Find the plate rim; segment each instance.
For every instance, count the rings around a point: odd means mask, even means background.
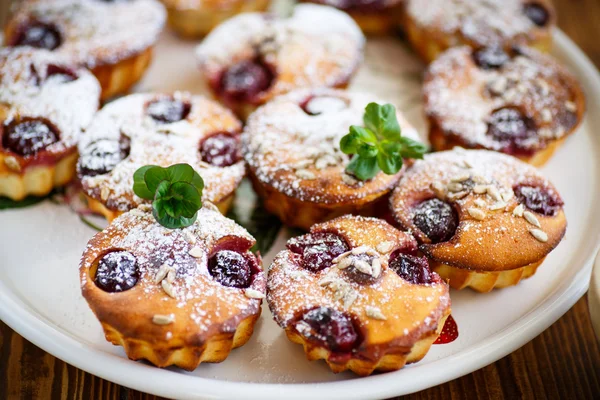
[[[0,279],[0,319],[24,338],[56,357],[91,374],[127,387],[165,397],[222,399],[243,397],[249,399],[277,399],[283,396],[292,399],[318,398],[372,399],[412,393],[444,383],[482,368],[511,353],[541,333],[568,311],[583,295],[588,289],[589,279],[596,254],[600,248],[600,231],[592,244],[592,251],[571,281],[563,282],[541,303],[528,314],[469,349],[430,363],[428,368],[435,373],[416,379],[401,379],[402,385],[390,385],[390,373],[342,381],[317,383],[289,384],[234,382],[182,374],[138,363],[134,364],[126,358],[107,353],[84,344],[67,333],[62,331],[16,296],[11,296],[12,291]],[[580,48],[559,29],[555,28],[553,34],[555,46],[572,59],[588,79],[585,83],[590,85],[590,91],[600,99],[600,73]],[[452,364],[452,369],[439,368],[440,363]],[[409,378],[409,369],[402,372]]]

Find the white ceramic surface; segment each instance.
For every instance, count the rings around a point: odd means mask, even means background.
[[[588,302],[591,319],[592,323],[596,336],[597,340],[600,341],[600,251],[596,258],[595,264],[593,268],[588,295]]]
[[[67,208],[47,202],[25,209],[0,211],[0,318],[22,335],[45,350],[81,369],[128,387],[172,398],[317,399],[365,399],[389,397],[421,390],[464,375],[493,362],[520,347],[544,330],[568,310],[587,290],[593,259],[600,242],[600,211],[596,202],[600,197],[600,136],[596,133],[600,122],[600,79],[596,69],[575,45],[558,30],[555,34],[556,53],[582,81],[587,94],[589,112],[582,127],[557,153],[543,171],[555,184],[563,195],[569,226],[566,238],[548,258],[535,276],[514,287],[486,294],[478,294],[469,290],[452,292],[453,315],[458,324],[460,336],[455,342],[445,345],[436,345],[422,361],[395,372],[359,378],[350,373],[335,375],[321,362],[307,362],[300,346],[290,343],[273,321],[266,306],[250,343],[234,352],[225,362],[215,365],[202,365],[194,372],[185,372],[175,369],[160,369],[126,359],[121,348],[110,345],[104,340],[101,328],[80,294],[77,269],[80,255],[87,241],[95,232],[84,224]],[[369,90],[395,102],[423,134],[424,126],[419,103],[420,77],[423,66],[399,39],[370,39],[366,53],[366,63],[352,89]],[[154,53],[158,56],[138,90],[170,91],[176,89],[203,92],[193,58],[193,43],[180,42],[167,32]],[[267,264],[286,241],[282,230],[273,249],[264,259]]]

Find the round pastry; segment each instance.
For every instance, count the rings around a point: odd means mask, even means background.
[[[102,98],[106,99],[115,95],[125,92],[140,79],[150,62],[152,50],[166,19],[164,7],[156,0],[101,1],[97,0],[25,0],[20,2],[4,30],[6,44],[10,46],[29,46],[51,50],[67,57],[75,63],[90,69],[102,85]]]
[[[449,50],[432,63],[427,71],[423,88],[426,114],[430,123],[430,142],[435,150],[451,149],[456,146],[494,150],[510,154],[537,166],[543,165],[570,134],[574,132],[582,120],[585,110],[585,98],[577,79],[553,59],[530,48],[518,47],[505,51],[497,47],[486,48],[474,51],[468,47],[457,47]]]
[[[187,93],[177,92],[173,95],[153,94],[133,94],[107,104],[96,116],[79,144],[80,158],[77,167],[83,190],[88,199],[88,205],[94,211],[103,215],[110,221],[123,212],[148,202],[136,196],[133,191],[133,174],[139,168],[146,165],[155,165],[166,167],[174,164],[187,163],[194,167],[204,180],[203,199],[215,203],[224,214],[233,201],[235,191],[245,174],[245,168],[239,152],[239,138],[241,124],[232,113],[216,103],[201,96],[193,96]]]
[[[532,167],[510,156],[485,150],[457,150],[428,154],[424,160],[416,161],[405,173],[391,197],[392,215],[402,227],[412,232],[420,243],[420,251],[428,257],[431,267],[455,289],[470,287],[481,292],[517,284],[520,280],[532,276],[548,254],[557,246],[564,236],[567,224],[562,199],[552,184]]]
[[[419,55],[427,62],[435,60],[442,52],[451,47],[459,45],[468,45],[476,49],[484,47],[497,46],[508,48],[516,44],[524,44],[546,52],[552,48],[552,29],[556,23],[556,14],[550,0],[430,0],[425,2],[418,0],[408,0],[405,12],[405,28],[409,40]]]
[[[149,205],[143,205],[119,217],[103,231],[89,241],[80,263],[80,277],[83,296],[102,325],[107,340],[115,345],[123,346],[128,357],[134,360],[145,359],[159,367],[174,365],[192,371],[202,362],[222,362],[232,349],[244,345],[252,334],[254,326],[260,315],[262,299],[265,295],[266,282],[260,259],[249,251],[255,242],[246,230],[206,205],[198,211],[197,222],[186,228],[173,230],[165,228],[155,221]]]
[[[384,34],[392,32],[398,27],[401,19],[402,11],[405,0],[301,0],[307,2],[326,5],[335,7],[348,13],[357,23],[362,30],[367,34]]]
[[[348,133],[351,125],[363,125],[362,118],[366,105],[374,99],[371,95],[322,88],[318,89],[301,89],[279,97],[259,108],[249,119],[242,136],[242,152],[248,166],[249,175],[259,196],[263,198],[265,208],[277,216],[287,225],[307,230],[314,224],[346,214],[375,215],[376,210],[385,208],[386,195],[391,191],[400,178],[402,171],[392,176],[379,172],[372,180],[360,181],[344,172],[351,158],[340,150],[340,139]],[[419,135],[398,112],[402,135],[417,139]]]
[[[302,344],[309,360],[324,359],[335,373],[350,370],[360,375],[370,375],[374,370],[385,371],[399,370],[407,363],[416,362],[423,358],[438,335],[450,310],[449,286],[436,274],[430,271],[426,257],[417,256],[417,243],[411,235],[397,230],[383,220],[347,215],[312,227],[310,233],[288,240],[287,248],[278,254],[269,269],[267,281],[267,301],[277,323],[283,328],[291,341]]]
[[[76,145],[82,132],[90,122],[99,105],[100,87],[95,77],[86,70],[75,66],[59,56],[44,50],[38,50],[30,48],[17,49],[3,48],[0,52],[0,196],[6,196],[14,200],[20,200],[29,195],[46,195],[55,187],[64,185],[74,178],[77,158],[77,150]]]
[[[362,59],[364,38],[359,28],[348,15],[330,7],[308,4],[295,6],[292,16],[285,18],[278,18],[270,14],[248,13],[232,18],[218,27],[198,46],[197,51],[201,72],[216,97],[244,119],[258,106],[274,97],[299,87],[323,86],[328,87],[346,87]]]
[[[211,30],[224,21],[240,13],[255,12],[265,11],[270,6],[271,0],[161,0],[167,9],[168,15],[168,20],[171,27],[180,35],[191,38],[197,38],[208,34]]]

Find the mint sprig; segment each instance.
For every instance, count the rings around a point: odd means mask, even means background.
[[[380,170],[389,175],[396,174],[402,167],[404,159],[408,158],[421,159],[428,150],[427,146],[422,143],[401,135],[401,129],[396,116],[396,108],[390,104],[381,105],[376,103],[367,104],[363,118],[364,127],[352,125],[348,134],[343,137],[340,142],[340,149],[346,154],[354,155],[346,168],[347,172],[364,181],[374,178]]]
[[[143,166],[134,173],[133,191],[140,198],[153,201],[152,206],[153,214],[158,223],[170,229],[182,228],[192,225],[197,217],[197,212],[202,206],[201,198],[204,182],[200,175],[189,164],[177,164],[166,168],[150,165]]]

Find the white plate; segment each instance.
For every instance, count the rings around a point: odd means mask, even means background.
[[[478,294],[469,290],[452,292],[453,315],[458,324],[460,337],[451,344],[434,346],[422,361],[396,372],[358,378],[350,373],[335,375],[321,362],[307,362],[300,346],[290,343],[273,321],[266,306],[251,341],[221,364],[205,365],[190,373],[174,369],[160,369],[126,359],[121,348],[110,345],[104,340],[101,328],[80,294],[77,269],[80,255],[87,241],[95,232],[86,226],[67,208],[46,202],[30,208],[0,212],[0,318],[34,344],[73,365],[101,377],[132,388],[168,397],[181,398],[225,398],[268,399],[291,398],[364,399],[390,397],[420,390],[445,382],[476,370],[510,353],[532,339],[565,313],[587,290],[593,257],[600,241],[600,212],[596,202],[600,197],[600,137],[597,132],[600,121],[600,77],[590,62],[565,35],[557,31],[555,35],[556,55],[580,78],[587,93],[589,113],[583,126],[559,151],[543,171],[556,185],[564,197],[569,226],[565,239],[547,259],[534,277],[514,287],[486,294]],[[366,54],[366,61],[353,88],[367,89],[396,102],[422,133],[424,126],[419,103],[421,64],[399,40],[389,38],[370,40]],[[156,50],[156,60],[139,89],[169,91],[179,88],[202,93],[192,53],[193,43],[180,42],[166,33]],[[269,263],[277,249],[282,248],[285,239],[283,231],[265,261]]]

